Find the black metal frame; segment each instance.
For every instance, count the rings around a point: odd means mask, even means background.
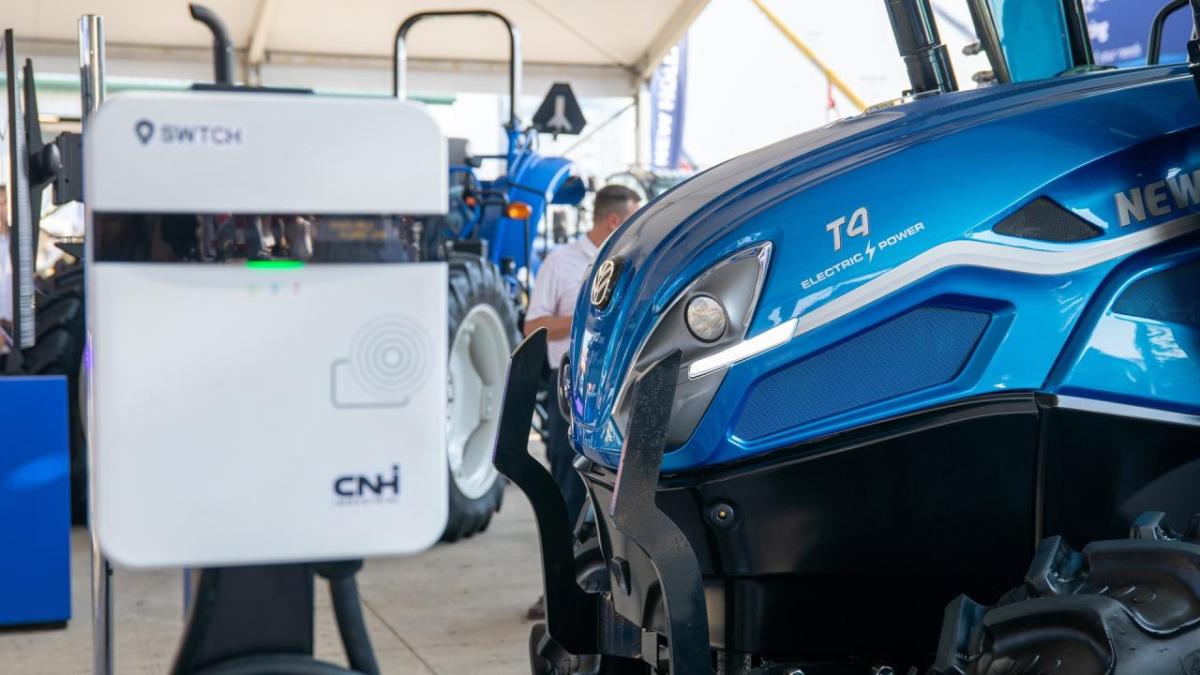
[[[1189,5],[1189,0],[1172,0],[1168,4],[1164,5],[1156,15],[1152,23],[1147,45],[1147,65],[1159,65],[1161,57],[1162,40],[1166,22],[1171,15]]]
[[[1198,94],[1200,94],[1200,0],[1190,0],[1194,27],[1192,39],[1188,41],[1187,49],[1189,57],[1189,70],[1193,76],[1197,89]]]
[[[456,10],[421,12],[410,16],[402,22],[395,35],[393,57],[393,96],[404,99],[407,94],[407,34],[418,22],[431,18],[461,17],[494,18],[503,23],[509,35],[509,99],[510,103],[509,126],[513,129],[520,129],[520,122],[516,110],[522,90],[522,64],[520,32],[507,17],[493,10],[476,9],[474,10]]]
[[[648,555],[654,566],[666,611],[666,635],[644,630],[614,611],[610,596],[584,591],[576,581],[572,531],[561,492],[547,469],[528,454],[529,425],[537,394],[547,370],[547,338],[545,329],[533,333],[512,354],[494,459],[495,467],[525,493],[533,507],[540,537],[547,621],[544,629],[536,626],[530,647],[536,673],[538,658],[559,663],[575,656],[596,654],[639,659],[660,670],[667,661],[672,673],[702,673],[711,671],[707,610],[697,558],[682,530],[654,503],[680,360],[678,351],[668,355],[652,366],[633,388],[633,412],[608,512],[617,528]]]

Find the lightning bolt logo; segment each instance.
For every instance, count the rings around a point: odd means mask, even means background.
[[[868,263],[872,262],[876,249],[872,244],[870,239],[866,247],[866,251],[868,255]]]

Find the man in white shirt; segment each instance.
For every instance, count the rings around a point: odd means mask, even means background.
[[[598,191],[594,197],[592,229],[584,236],[551,252],[543,262],[535,280],[523,329],[528,336],[540,328],[547,329],[549,366],[556,371],[550,382],[557,382],[557,369],[569,346],[572,319],[581,288],[600,246],[639,206],[640,198],[637,193],[623,186],[609,185]],[[547,451],[552,473],[566,500],[569,522],[575,523],[585,500],[585,489],[573,466],[574,454],[568,439],[568,423],[558,412],[557,395],[553,387],[548,424],[549,441]],[[538,619],[541,606],[541,600],[530,609],[529,619]]]

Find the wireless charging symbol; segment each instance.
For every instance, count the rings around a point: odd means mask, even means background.
[[[332,400],[336,407],[399,407],[407,404],[411,395],[429,380],[433,370],[432,354],[433,348],[432,341],[424,329],[412,319],[399,315],[388,315],[374,319],[359,329],[352,340],[348,358],[335,361],[332,367]]]
[[[135,133],[142,144],[145,145],[149,142],[153,135],[155,128],[154,124],[150,120],[142,119],[135,123]]]

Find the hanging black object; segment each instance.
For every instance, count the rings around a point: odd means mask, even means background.
[[[554,83],[533,117],[533,126],[538,132],[560,135],[579,135],[587,123],[579,104],[569,84],[565,83]]]

